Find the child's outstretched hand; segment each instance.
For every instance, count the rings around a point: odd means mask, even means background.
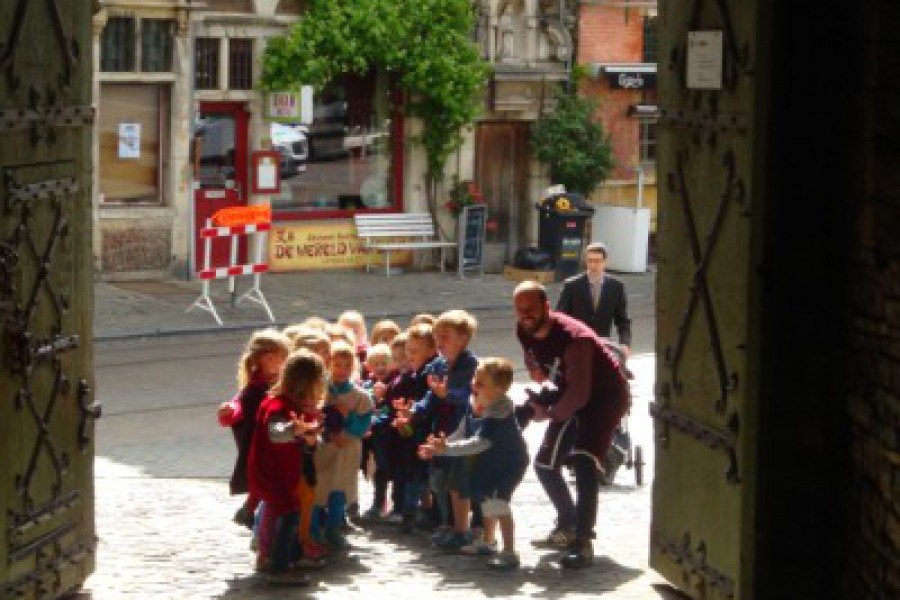
[[[419,446],[418,451],[419,457],[424,460],[430,460],[435,455],[442,454],[446,449],[446,436],[443,432],[436,436],[430,434],[425,443]]]
[[[232,418],[234,414],[234,409],[233,405],[229,402],[224,402],[219,405],[217,412],[217,417],[220,421],[224,420],[228,420]]]
[[[303,416],[292,418],[293,433],[296,438],[303,438],[310,432],[315,432],[317,428],[317,424],[313,422],[304,421]]]
[[[429,375],[427,379],[427,383],[432,392],[440,398],[446,397],[447,393],[447,376]]]

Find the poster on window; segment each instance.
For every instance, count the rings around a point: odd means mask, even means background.
[[[123,159],[140,158],[140,149],[141,127],[140,123],[119,123],[119,130],[118,157]]]

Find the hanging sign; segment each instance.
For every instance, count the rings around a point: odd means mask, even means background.
[[[652,89],[656,87],[656,73],[636,71],[621,71],[615,72],[607,70],[606,74],[608,85],[613,89],[628,89],[635,90]]]
[[[268,92],[265,96],[265,118],[271,121],[299,124],[311,124],[313,120],[313,86],[303,86],[297,91]]]
[[[723,58],[723,31],[692,31],[688,34],[687,51],[687,71],[686,76],[688,89],[722,90]]]

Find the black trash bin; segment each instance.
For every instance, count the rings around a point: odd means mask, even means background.
[[[539,212],[539,230],[538,247],[550,254],[552,266],[558,280],[571,276],[580,271],[582,264],[582,251],[584,243],[585,221],[593,215],[594,211],[581,194],[571,193],[557,193],[545,197],[536,207]]]

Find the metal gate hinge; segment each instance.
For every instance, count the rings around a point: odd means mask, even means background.
[[[660,553],[670,556],[674,562],[682,566],[685,574],[685,581],[688,581],[690,576],[698,577],[706,585],[719,589],[724,598],[734,598],[734,580],[722,571],[710,565],[707,561],[707,549],[705,541],[700,541],[694,550],[691,549],[691,535],[689,531],[685,531],[681,544],[674,539],[667,539],[665,535],[657,529],[653,529],[651,533],[651,546],[658,549]]]
[[[719,432],[673,409],[660,406],[657,402],[651,402],[649,406],[649,412],[652,417],[666,425],[673,427],[688,437],[702,443],[712,449],[724,452],[730,461],[726,474],[727,481],[732,484],[740,483],[737,461],[736,436],[739,422],[734,415],[729,422],[729,429],[733,431],[731,435]]]

